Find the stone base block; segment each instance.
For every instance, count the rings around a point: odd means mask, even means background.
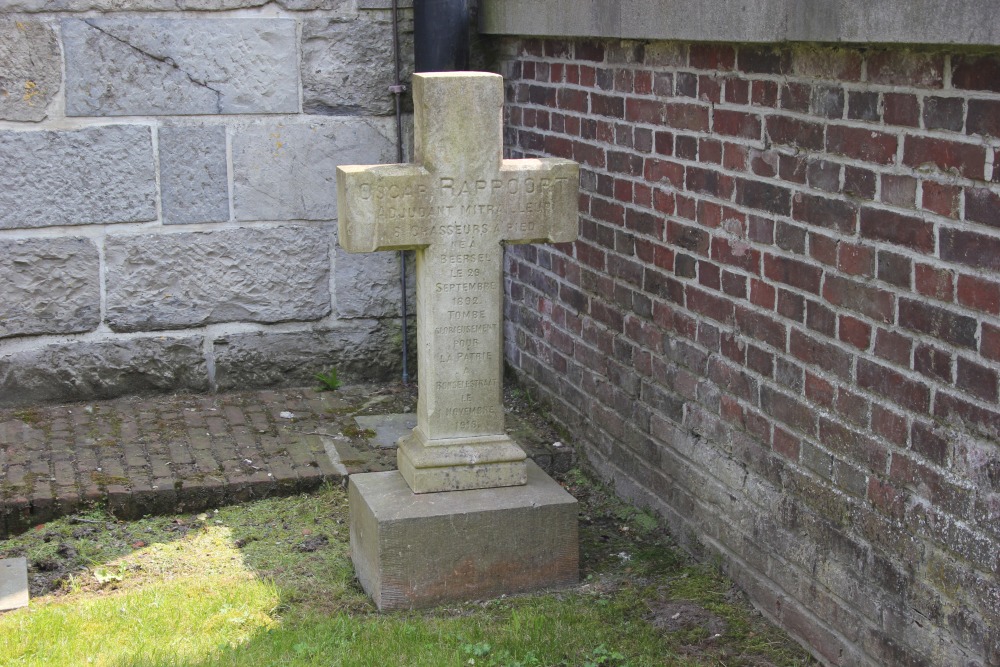
[[[398,469],[414,493],[430,493],[524,485],[527,478],[525,463],[526,455],[520,447],[505,435],[429,440],[416,427],[411,434],[400,439],[397,454]]]
[[[527,461],[527,485],[510,487],[422,494],[413,494],[398,471],[351,475],[349,488],[351,553],[359,581],[380,610],[413,609],[466,600],[570,586],[578,582],[579,555],[576,500],[532,462]]]

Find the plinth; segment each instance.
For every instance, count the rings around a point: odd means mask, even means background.
[[[570,586],[578,582],[579,553],[577,523],[577,501],[530,460],[526,462],[527,484],[522,486],[419,494],[414,494],[397,471],[351,475],[349,492],[351,556],[360,582],[380,610],[417,609],[450,602],[497,597],[501,595]]]

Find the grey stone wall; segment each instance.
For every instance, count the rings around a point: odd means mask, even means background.
[[[396,161],[394,102],[388,87],[394,79],[390,1],[378,0],[6,0],[0,22],[0,405],[113,396],[133,392],[235,388],[310,381],[314,373],[337,366],[342,374],[390,377],[400,364],[398,267],[394,255],[357,258],[342,253],[336,239],[335,166],[342,164]],[[400,26],[405,77],[412,69],[411,4],[403,1]]]

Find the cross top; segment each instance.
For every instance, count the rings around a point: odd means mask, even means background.
[[[415,164],[337,167],[339,243],[350,252],[404,249],[416,249],[418,385],[417,428],[401,441],[398,453],[399,470],[415,493],[525,484],[524,452],[505,435],[502,400],[503,259],[502,243],[568,242],[576,238],[579,171],[576,162],[555,158],[510,160],[502,159],[503,79],[496,74],[463,72],[414,75]]]
[[[422,131],[415,139],[415,163],[424,167],[433,173],[449,171],[456,174],[485,175],[498,172],[502,162],[502,118],[503,96],[502,78],[498,75],[469,73],[457,73],[417,74],[414,79],[415,114],[421,114]]]

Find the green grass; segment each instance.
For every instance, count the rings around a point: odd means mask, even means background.
[[[582,502],[581,534],[583,582],[569,591],[452,605],[423,612],[379,614],[355,582],[349,557],[346,494],[337,486],[315,494],[261,501],[201,514],[151,518],[125,523],[96,512],[57,521],[0,544],[0,557],[19,555],[28,558],[34,581],[48,592],[34,595],[29,608],[0,615],[0,665],[187,665],[372,665],[587,666],[811,664],[799,648],[733,595],[733,586],[710,567],[694,563],[675,550],[652,516],[621,503],[578,473],[566,485]],[[661,611],[673,616],[677,608],[709,623],[663,628]]]

